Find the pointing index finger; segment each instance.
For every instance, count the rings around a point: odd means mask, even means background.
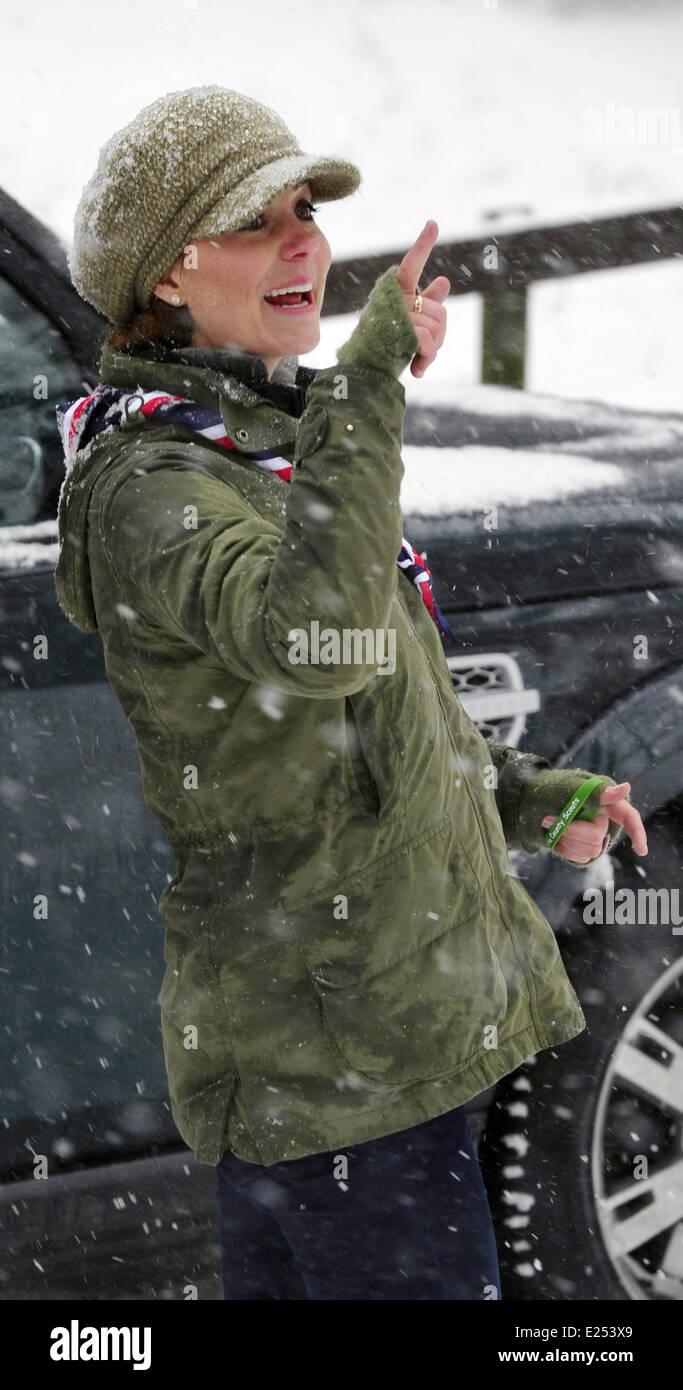
[[[402,259],[396,274],[399,284],[405,293],[412,294],[415,290],[438,235],[438,227],[434,219],[429,219],[414,243]]]

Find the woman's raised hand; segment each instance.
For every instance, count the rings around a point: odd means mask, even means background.
[[[447,312],[443,302],[450,292],[451,284],[446,276],[437,276],[422,293],[422,311],[414,312],[415,293],[420,278],[438,235],[438,226],[434,220],[429,220],[413,245],[402,259],[396,273],[396,278],[405,297],[407,309],[420,343],[420,352],[413,357],[410,368],[412,375],[420,378],[434,359],[445,338]]]

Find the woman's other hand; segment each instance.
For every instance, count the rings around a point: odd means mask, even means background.
[[[630,790],[630,783],[626,782],[615,785],[608,785],[602,788],[600,802],[608,808],[609,814],[601,809],[593,821],[581,820],[577,817],[570,823],[554,846],[554,852],[574,863],[586,863],[601,853],[610,819],[622,825],[631,839],[635,852],[641,857],[648,853],[646,832],[639,812],[625,797]],[[542,825],[547,828],[554,823],[555,817],[547,814],[542,821]]]
[[[414,312],[415,290],[438,235],[438,224],[433,220],[429,220],[413,245],[403,258],[396,273],[396,278],[405,297],[407,309],[420,343],[420,352],[414,356],[410,369],[414,377],[421,377],[435,358],[444,340],[446,329],[447,310],[442,302],[452,290],[450,282],[446,276],[438,276],[422,292],[422,311]]]

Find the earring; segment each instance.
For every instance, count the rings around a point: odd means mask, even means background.
[[[175,292],[171,297],[170,301],[174,306],[178,306],[182,303],[181,296]]]

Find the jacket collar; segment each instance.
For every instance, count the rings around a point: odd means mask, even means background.
[[[263,357],[239,348],[219,349],[200,347],[173,348],[169,354],[170,360],[185,362],[191,365],[212,367],[216,370],[221,370],[227,374],[233,373],[241,380],[259,386],[269,381],[291,385],[296,384],[297,371],[299,363],[297,355],[291,355],[281,358],[274,371],[271,378],[268,378],[266,364]]]
[[[170,350],[151,346],[144,355],[126,353],[104,344],[99,365],[99,377],[102,382],[116,386],[153,390],[158,388],[193,399],[199,404],[221,409],[221,403],[233,402],[242,407],[255,406],[267,401],[296,420],[303,412],[308,387],[316,375],[316,369],[300,365],[296,355],[282,357],[269,380],[264,357],[238,349],[183,348]]]

